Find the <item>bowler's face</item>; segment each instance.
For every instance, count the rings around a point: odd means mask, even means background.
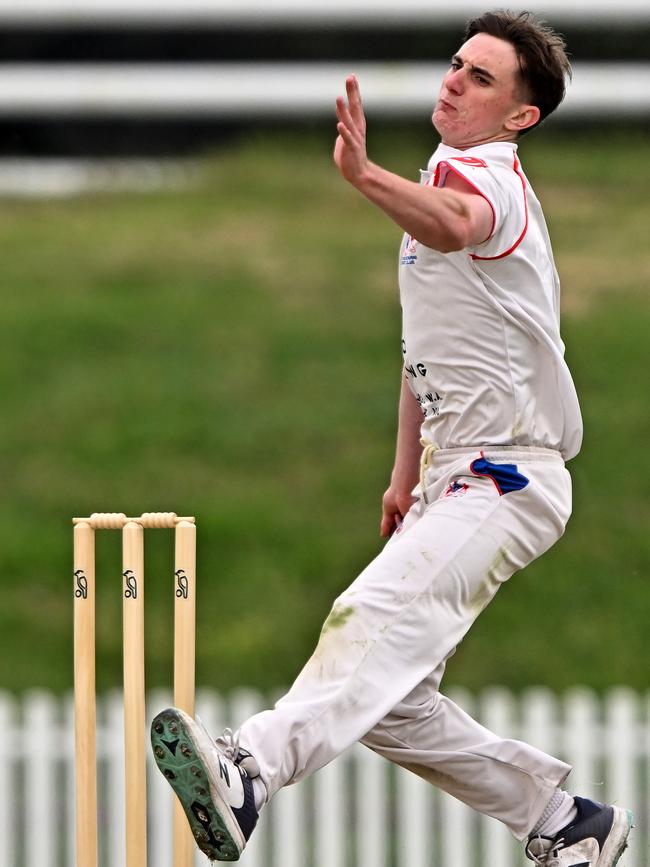
[[[516,140],[517,128],[510,128],[511,118],[517,116],[519,107],[524,104],[518,90],[518,63],[515,50],[511,43],[480,32],[464,43],[452,59],[451,67],[444,77],[437,102],[432,117],[432,122],[441,136],[443,143],[455,148],[465,148],[491,141]]]

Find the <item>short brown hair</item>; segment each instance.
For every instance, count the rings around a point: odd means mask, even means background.
[[[479,33],[484,33],[511,43],[515,50],[519,65],[521,84],[530,103],[540,109],[540,123],[559,105],[565,96],[566,80],[571,78],[571,67],[567,56],[565,39],[544,22],[528,12],[515,13],[503,10],[485,13],[467,22],[464,41]]]

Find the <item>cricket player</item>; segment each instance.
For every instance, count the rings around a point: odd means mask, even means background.
[[[403,318],[403,369],[395,463],[383,503],[381,534],[389,539],[382,551],[335,602],[313,654],[287,694],[273,708],[248,719],[234,737],[229,731],[214,740],[197,722],[173,707],[157,715],[151,728],[155,759],[182,803],[199,847],[213,860],[237,860],[253,830],[259,812],[280,788],[305,778],[358,741],[482,812],[500,820],[523,842],[528,859],[545,867],[613,867],[624,849],[633,818],[628,810],[573,796],[562,788],[571,767],[525,743],[501,737],[481,726],[438,690],[447,660],[504,581],[547,550],[562,534],[571,512],[571,481],[564,463],[579,452],[582,433],[580,409],[559,333],[559,284],[542,209],[524,173],[518,154],[518,138],[538,125],[562,101],[570,69],[561,37],[528,14],[489,12],[471,21],[441,85],[432,120],[441,140],[418,183],[399,177],[367,159],[366,125],[357,78],[350,76],[336,106],[338,121],[334,161],[343,178],[403,229],[399,281]]]

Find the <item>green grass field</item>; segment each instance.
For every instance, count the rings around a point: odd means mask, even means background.
[[[198,680],[221,689],[243,684],[272,688],[289,682],[311,650],[333,598],[379,548],[379,502],[391,468],[401,356],[395,258],[401,233],[341,181],[331,165],[328,136],[294,131],[259,135],[204,162],[200,185],[179,193],[89,196],[58,202],[4,201],[0,207],[3,281],[0,455],[4,491],[0,525],[0,633],[2,644],[0,686],[16,690],[36,686],[71,687],[71,516],[97,510],[169,509],[197,515],[199,526]],[[645,688],[650,613],[649,572],[650,481],[648,387],[650,175],[638,169],[650,160],[650,141],[637,134],[600,135],[550,130],[521,144],[522,161],[546,209],[564,289],[563,336],[582,402],[586,429],[584,450],[572,464],[576,508],[566,536],[547,556],[508,583],[449,664],[447,681],[468,686],[587,683],[599,688],[622,682]],[[147,613],[148,679],[151,686],[171,681],[171,538],[165,532],[148,536]],[[98,541],[98,685],[104,689],[121,678],[120,556],[118,534],[102,534]],[[425,127],[371,135],[371,157],[414,178],[434,145]]]

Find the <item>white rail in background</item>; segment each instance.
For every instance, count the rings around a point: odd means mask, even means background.
[[[366,108],[373,115],[422,116],[431,111],[447,64],[353,63],[302,64],[182,64],[0,65],[0,116],[27,117],[49,116],[151,117],[211,117],[217,119],[237,119],[249,117],[333,117],[334,97],[344,91],[344,77],[352,71],[358,75]],[[604,64],[576,63],[567,98],[558,113],[600,116],[619,115],[639,116],[650,112],[650,64]]]
[[[299,24],[322,26],[337,24],[354,24],[382,26],[406,25],[419,26],[427,24],[460,22],[493,7],[483,1],[463,0],[453,3],[429,0],[345,0],[0,0],[0,22],[43,26],[68,26],[99,25],[138,26],[190,24],[285,26]],[[565,0],[529,0],[516,6],[538,13],[556,23],[571,21],[599,21],[622,22],[650,20],[650,6],[646,0],[574,0],[570,3]]]

